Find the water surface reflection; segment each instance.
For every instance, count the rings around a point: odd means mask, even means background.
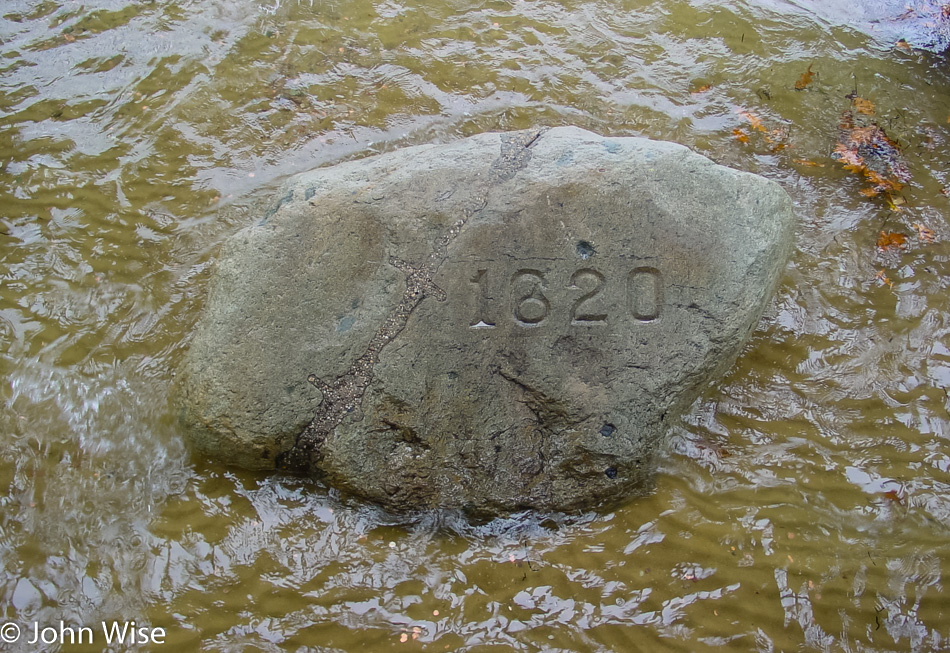
[[[6,381],[0,388],[0,608],[3,621],[87,624],[126,618],[167,628],[170,645],[217,650],[361,649],[572,651],[681,650],[941,650],[947,647],[950,612],[942,584],[950,510],[947,196],[948,83],[945,62],[895,46],[889,34],[855,32],[841,19],[851,5],[763,2],[545,0],[288,2],[12,0],[0,16],[0,368]],[[230,471],[189,457],[178,434],[170,390],[221,241],[254,218],[256,204],[274,183],[299,170],[415,143],[448,141],[485,130],[562,124],[677,141],[726,164],[777,179],[794,198],[799,218],[798,247],[774,306],[729,376],[701,399],[674,433],[655,494],[608,515],[519,515],[487,524],[471,524],[453,515],[426,515],[408,525],[303,480]],[[912,178],[896,205],[860,194],[865,184],[830,158],[849,93],[874,102],[873,120],[901,143]],[[906,234],[904,249],[882,252],[875,247],[881,231]],[[810,64],[817,76],[804,91],[793,87]],[[934,243],[916,237],[914,224],[934,230]]]

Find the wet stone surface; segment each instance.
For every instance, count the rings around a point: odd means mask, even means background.
[[[793,219],[790,199],[776,183],[719,166],[679,145],[631,138],[606,138],[574,127],[477,136],[445,146],[420,146],[298,175],[286,184],[266,218],[236,235],[223,251],[208,302],[182,369],[183,418],[196,449],[233,465],[302,472],[394,510],[450,506],[486,516],[528,507],[570,510],[610,505],[651,488],[657,450],[673,421],[733,360],[759,319],[788,257]]]

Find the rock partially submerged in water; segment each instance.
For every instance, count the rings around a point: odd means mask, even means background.
[[[491,515],[526,508],[576,510],[612,504],[650,489],[658,451],[672,422],[733,360],[758,321],[784,267],[790,247],[793,218],[790,198],[775,182],[719,166],[681,146],[635,138],[607,138],[571,127],[524,132],[483,134],[447,145],[415,147],[297,175],[288,182],[266,219],[236,234],[223,251],[209,299],[182,369],[183,414],[191,441],[206,455],[241,466],[299,471],[394,510],[446,507]]]

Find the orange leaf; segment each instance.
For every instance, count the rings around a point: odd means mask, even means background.
[[[935,234],[933,230],[919,223],[914,223],[912,226],[916,232],[919,240],[926,243],[932,243],[935,239]]]
[[[712,86],[711,84],[705,84],[691,91],[691,94],[701,94],[711,90]]]
[[[897,490],[891,490],[883,493],[882,495],[884,499],[891,501],[900,505],[904,505],[903,499],[900,495]]]
[[[894,191],[899,191],[904,185],[892,179],[886,178],[872,170],[866,169],[864,172],[869,181],[874,184],[876,189],[879,191],[885,191],[889,192]]]
[[[873,115],[875,111],[873,103],[863,98],[857,97],[852,98],[852,104],[857,112],[866,115]]]
[[[904,184],[910,180],[910,172],[901,156],[898,144],[889,138],[877,124],[847,127],[846,123],[853,123],[851,111],[844,111],[842,124],[839,129],[838,141],[832,153],[832,157],[841,163],[845,169],[862,175],[871,183],[872,187],[861,192],[869,198],[885,192],[892,209],[899,211],[898,206],[904,202],[900,199],[894,199],[892,194],[901,190]]]
[[[893,283],[887,276],[884,269],[880,269],[875,276],[875,280],[881,281],[883,285],[887,285],[893,289]]]
[[[854,119],[853,114],[851,110],[846,110],[842,112],[840,121],[839,122],[839,129],[844,130],[850,130],[854,128]]]
[[[769,148],[771,152],[776,152],[785,149],[788,145],[784,142],[788,135],[788,129],[778,128],[769,131],[765,133],[765,140],[771,147]]]
[[[833,153],[833,157],[842,163],[846,169],[856,172],[861,172],[864,168],[864,159],[854,149],[853,150],[840,143],[835,146]]]
[[[754,112],[743,110],[737,110],[737,113],[748,121],[752,129],[762,132],[767,132],[767,131],[763,124],[761,119]]]
[[[747,133],[743,129],[739,128],[735,128],[732,133],[736,139],[743,143],[749,143],[749,137]]]
[[[871,124],[870,126],[858,127],[853,128],[848,135],[849,139],[856,144],[867,145],[872,145],[878,148],[886,146],[897,148],[897,144],[887,136],[885,132],[877,125]]]
[[[912,49],[910,45],[905,39],[901,39],[897,41],[896,46],[901,49],[908,50]]]
[[[882,231],[877,243],[878,249],[883,252],[890,250],[898,250],[904,248],[906,241],[906,236],[902,234],[894,232],[886,232]]]
[[[810,64],[806,72],[801,75],[798,80],[795,84],[795,90],[804,90],[812,81],[814,74],[811,70],[813,64]]]
[[[809,167],[825,167],[824,165],[810,160],[802,159],[796,159],[792,161],[797,164]]]

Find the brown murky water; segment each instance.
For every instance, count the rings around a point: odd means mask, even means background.
[[[948,154],[950,67],[928,54],[893,46],[893,24],[844,25],[851,3],[768,2],[549,0],[171,0],[6,0],[0,7],[0,466],[0,622],[96,627],[93,651],[105,647],[99,621],[128,620],[166,629],[166,643],[150,650],[704,651],[932,651],[950,648],[950,603],[942,573],[950,568],[950,339]],[[442,514],[407,525],[306,481],[229,470],[189,457],[178,431],[170,392],[221,241],[251,220],[254,193],[297,171],[411,144],[448,141],[481,131],[559,124],[678,141],[720,162],[779,180],[798,205],[798,246],[774,306],[730,374],[699,401],[673,435],[655,494],[607,515],[523,515],[480,525]],[[874,103],[873,119],[901,144],[913,181],[894,199],[861,195],[867,184],[830,157],[850,92]],[[881,231],[905,234],[904,249],[878,251]],[[23,639],[0,650],[56,650],[60,644],[28,646]],[[810,64],[815,77],[803,91],[793,87]]]

